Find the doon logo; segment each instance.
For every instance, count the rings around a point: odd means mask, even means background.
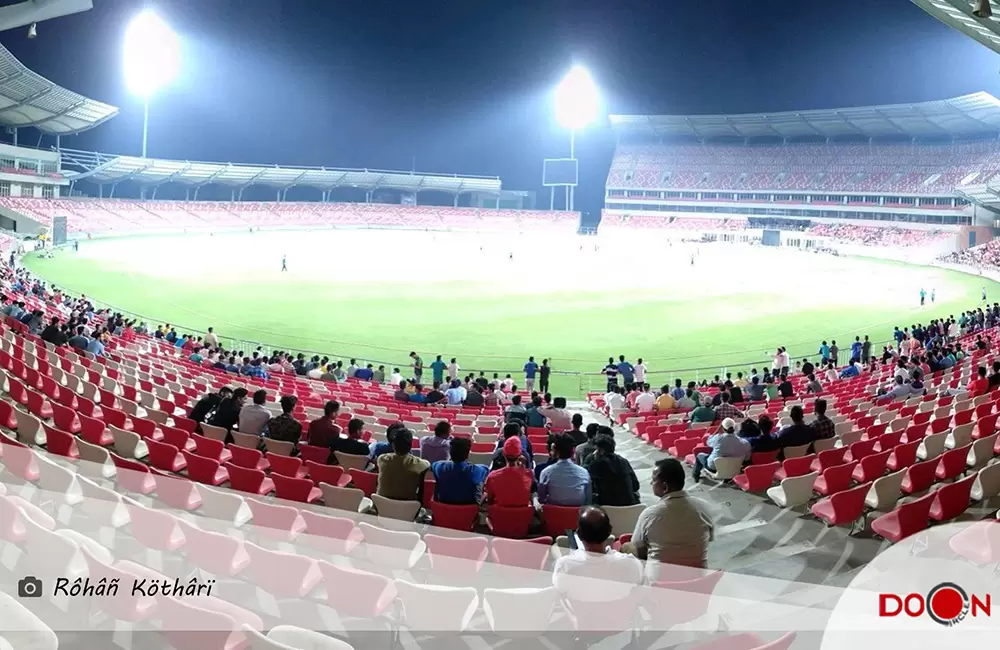
[[[902,615],[915,618],[926,615],[939,624],[946,626],[953,626],[965,619],[970,613],[974,617],[982,616],[991,617],[991,596],[987,593],[983,598],[974,594],[970,597],[961,587],[954,583],[941,583],[933,588],[926,596],[914,593],[904,595],[885,593],[879,594],[879,617],[894,617]]]

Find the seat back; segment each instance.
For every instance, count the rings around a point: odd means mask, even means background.
[[[271,469],[271,476],[280,475],[288,477],[297,478],[300,469],[302,465],[302,460],[297,457],[292,457],[285,455],[278,454],[268,451],[267,456]]]
[[[330,449],[323,447],[305,444],[299,444],[299,456],[307,465],[311,462],[320,465],[327,465],[331,455]]]
[[[906,472],[905,468],[878,478],[872,483],[871,488],[866,497],[865,503],[871,508],[883,511],[890,510],[895,506],[901,495],[900,487]]]
[[[260,465],[263,455],[259,450],[240,446],[235,444],[230,444],[227,449],[232,453],[231,463],[240,467],[251,469],[261,469]]]
[[[851,462],[833,466],[824,470],[821,475],[825,484],[825,490],[822,492],[827,495],[831,495],[849,488],[852,481],[852,475],[854,471],[859,464],[857,460]]]
[[[230,487],[234,490],[256,494],[265,478],[264,472],[256,469],[241,467],[230,462],[225,464],[225,467],[229,473],[229,477]]]
[[[314,488],[313,483],[309,479],[292,477],[272,472],[270,478],[274,482],[276,493],[278,498],[305,503],[309,502]]]
[[[944,450],[947,436],[947,432],[940,432],[931,434],[924,437],[918,447],[917,457],[921,459],[927,460],[938,457]]]
[[[373,493],[370,497],[371,498],[379,516],[403,521],[413,521],[420,509],[422,504],[418,501],[401,501],[385,498]]]
[[[971,491],[971,498],[976,501],[992,498],[1000,493],[1000,463],[985,466],[976,475],[976,480]]]
[[[783,452],[785,459],[793,459],[802,457],[808,454],[811,443],[803,445],[786,447],[783,448]]]
[[[744,460],[743,458],[729,457],[720,457],[715,460],[715,471],[711,473],[716,479],[723,480],[728,480],[733,478],[741,472]]]
[[[917,449],[921,442],[920,440],[913,440],[913,441],[898,445],[892,449],[890,456],[887,462],[887,466],[891,471],[898,470],[908,467],[914,463],[916,459]]]
[[[345,470],[349,471],[353,469],[358,470],[364,470],[368,463],[368,456],[348,454],[338,451],[334,453],[339,465],[345,468]]]
[[[916,463],[908,468],[907,467],[901,487],[902,491],[907,494],[914,494],[925,491],[933,484],[938,461],[935,459]]]
[[[286,441],[274,440],[275,439],[265,438],[264,441],[265,447],[269,455],[276,455],[291,456],[295,447],[295,443]]]
[[[430,508],[432,512],[433,525],[445,528],[470,532],[478,525],[480,508],[478,504],[462,505],[453,505],[432,501]]]
[[[529,505],[520,507],[506,507],[491,505],[487,511],[487,523],[492,533],[498,537],[521,538],[526,536],[535,516],[535,508]]]
[[[218,460],[222,458],[225,447],[224,442],[196,434],[191,434],[191,437],[194,439],[197,453],[202,456]]]
[[[561,506],[549,504],[543,504],[541,513],[543,528],[548,535],[554,538],[564,534],[566,530],[575,530],[577,526],[580,511],[580,507],[576,506]]]
[[[812,462],[816,457],[812,455],[807,456],[802,456],[787,458],[783,461],[782,466],[786,478],[789,477],[801,476],[809,473]]]
[[[970,445],[965,447],[953,449],[946,452],[940,457],[936,474],[937,478],[944,480],[952,479],[963,473],[966,467],[966,461],[970,449]]]
[[[310,479],[318,487],[320,483],[327,483],[333,485],[337,485],[345,473],[343,467],[322,464],[309,460],[304,462]]]
[[[929,511],[929,517],[936,521],[946,521],[958,516],[967,509],[970,503],[971,490],[976,479],[974,475],[944,486],[934,492],[934,499]]]
[[[365,493],[361,489],[342,487],[322,482],[318,486],[322,492],[324,504],[330,508],[347,511],[353,513],[357,513],[361,504],[365,497]]]

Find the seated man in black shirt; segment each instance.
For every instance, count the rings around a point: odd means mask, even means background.
[[[196,403],[189,414],[189,418],[198,423],[204,422],[207,416],[217,409],[220,403],[232,396],[232,389],[223,386],[217,393],[211,393],[207,394]]]
[[[572,429],[565,433],[574,439],[574,447],[585,443],[588,439],[586,432],[582,431],[581,428],[583,424],[583,418],[581,414],[576,413],[571,417]]]
[[[794,389],[786,374],[781,374],[781,381],[778,387],[778,391],[782,398],[787,399],[794,396]]]
[[[791,408],[790,415],[792,420],[792,424],[785,427],[779,432],[777,438],[782,448],[795,446],[799,446],[813,443],[815,439],[815,430],[804,423],[804,413],[801,406],[796,405]]]
[[[360,456],[368,456],[370,452],[369,444],[363,441],[361,438],[365,422],[357,418],[355,418],[349,421],[347,432],[347,438],[339,437],[333,440],[331,446],[331,451]]]
[[[615,439],[611,436],[598,434],[594,443],[596,447],[594,458],[589,467],[593,491],[594,503],[606,506],[628,506],[638,504],[640,484],[629,462],[615,453]]]
[[[425,403],[430,404],[435,404],[440,402],[445,399],[445,395],[440,389],[441,382],[434,380],[432,390],[425,395]]]
[[[992,368],[993,372],[989,378],[989,384],[988,386],[990,391],[997,387],[1000,387],[1000,361],[994,361],[992,364]]]

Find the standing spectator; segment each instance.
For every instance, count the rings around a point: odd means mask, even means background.
[[[624,355],[620,355],[617,367],[618,371],[622,378],[623,384],[627,385],[634,383],[634,366],[626,360]]]
[[[219,343],[218,338],[214,332],[214,327],[209,327],[206,334],[204,338],[204,342],[205,346],[209,348],[214,349],[219,347]]]
[[[328,400],[324,406],[324,416],[309,423],[307,434],[307,444],[314,446],[332,448],[335,441],[340,438],[343,429],[335,422],[339,414],[340,404],[335,400]]]
[[[830,348],[827,341],[823,340],[818,350],[818,353],[821,358],[821,362],[824,366],[829,363],[830,357]],[[897,327],[897,332],[899,331]]]
[[[854,363],[856,361],[861,361],[866,360],[862,354],[862,345],[860,340],[860,336],[856,336],[854,341],[851,345],[851,363]]]
[[[420,440],[420,457],[433,464],[448,458],[451,445],[453,441],[451,437],[451,424],[447,421],[443,420],[438,422],[435,426],[433,435],[422,437]]]
[[[707,504],[684,491],[685,474],[680,462],[672,458],[666,458],[657,462],[652,475],[653,494],[661,500],[643,511],[639,517],[631,541],[623,546],[623,551],[634,554],[638,559],[646,561],[646,579],[651,583],[658,581],[660,564],[705,568],[708,544],[714,539],[714,523]]]
[[[626,459],[615,453],[616,444],[613,436],[601,435],[595,438],[596,451],[589,468],[592,485],[594,502],[603,506],[627,506],[639,504],[640,485],[632,467]]]
[[[415,382],[419,383],[422,377],[423,369],[423,362],[421,358],[415,351],[411,351],[410,355],[409,355],[412,360],[413,364],[413,373]]]
[[[839,349],[835,340],[832,340],[831,345],[829,348],[829,357],[830,361],[834,366],[838,365],[838,361]]]
[[[267,396],[266,390],[256,390],[253,395],[253,403],[240,410],[238,419],[239,427],[239,432],[254,435],[260,435],[271,418],[271,411],[265,407]]]
[[[506,439],[501,449],[501,453],[505,463],[503,467],[489,473],[485,481],[484,497],[487,504],[502,507],[519,507],[530,505],[533,479],[532,472],[525,467],[522,447],[520,438],[515,436]]]
[[[297,404],[298,398],[291,395],[286,395],[281,398],[279,402],[281,406],[282,413],[270,419],[267,425],[267,429],[266,436],[271,439],[281,441],[291,442],[297,444],[301,437],[302,427],[301,423],[292,416],[292,412]]]
[[[555,435],[554,446],[557,458],[556,462],[543,470],[540,476],[538,486],[538,501],[543,504],[567,506],[581,506],[589,503],[591,498],[590,474],[586,470],[572,462],[575,447],[572,438],[564,434]]]
[[[426,460],[412,455],[412,446],[413,434],[409,429],[401,428],[396,431],[391,442],[392,451],[377,457],[378,476],[376,492],[379,496],[396,500],[419,501],[422,494],[424,475],[430,468],[430,464]]]
[[[456,358],[451,358],[450,362],[447,367],[448,373],[448,378],[449,382],[456,381],[454,380],[460,379],[459,375],[460,367],[457,362]]]
[[[865,335],[862,344],[861,354],[861,358],[862,362],[866,362],[870,359],[871,355],[871,343],[869,339],[868,335]]]
[[[638,358],[636,363],[633,369],[634,373],[634,382],[644,384],[646,379],[647,368],[642,358]]]
[[[618,375],[619,371],[618,367],[615,363],[613,357],[609,357],[607,365],[603,368],[602,373],[606,376],[608,393],[616,392],[618,385]]]
[[[530,356],[523,369],[525,374],[525,382],[526,390],[533,393],[536,373],[538,369],[538,365],[535,361],[533,356]]]
[[[548,359],[543,359],[541,366],[538,368],[539,382],[539,386],[540,392],[545,393],[549,392],[551,368],[548,364]]]
[[[692,477],[697,484],[700,480],[702,471],[707,468],[713,472],[716,468],[716,459],[721,458],[737,458],[744,459],[748,457],[750,452],[750,443],[736,435],[736,424],[732,418],[725,418],[722,423],[722,432],[708,438],[707,445],[712,448],[711,454],[701,453],[696,454]]]
[[[444,373],[447,367],[442,359],[442,355],[437,355],[434,361],[430,365],[432,372],[432,381],[441,384],[444,380]]]
[[[432,461],[431,470],[435,479],[434,498],[439,503],[455,505],[465,505],[478,504],[482,498],[483,486],[490,469],[484,465],[472,464],[468,463],[471,447],[471,440],[466,438],[457,438],[451,441],[450,450],[450,460]]]

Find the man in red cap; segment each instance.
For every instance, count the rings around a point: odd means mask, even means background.
[[[491,472],[487,477],[484,491],[486,504],[504,507],[519,507],[531,504],[531,490],[533,479],[531,471],[525,467],[522,447],[520,438],[516,436],[507,438],[502,447],[503,456],[507,466]]]

